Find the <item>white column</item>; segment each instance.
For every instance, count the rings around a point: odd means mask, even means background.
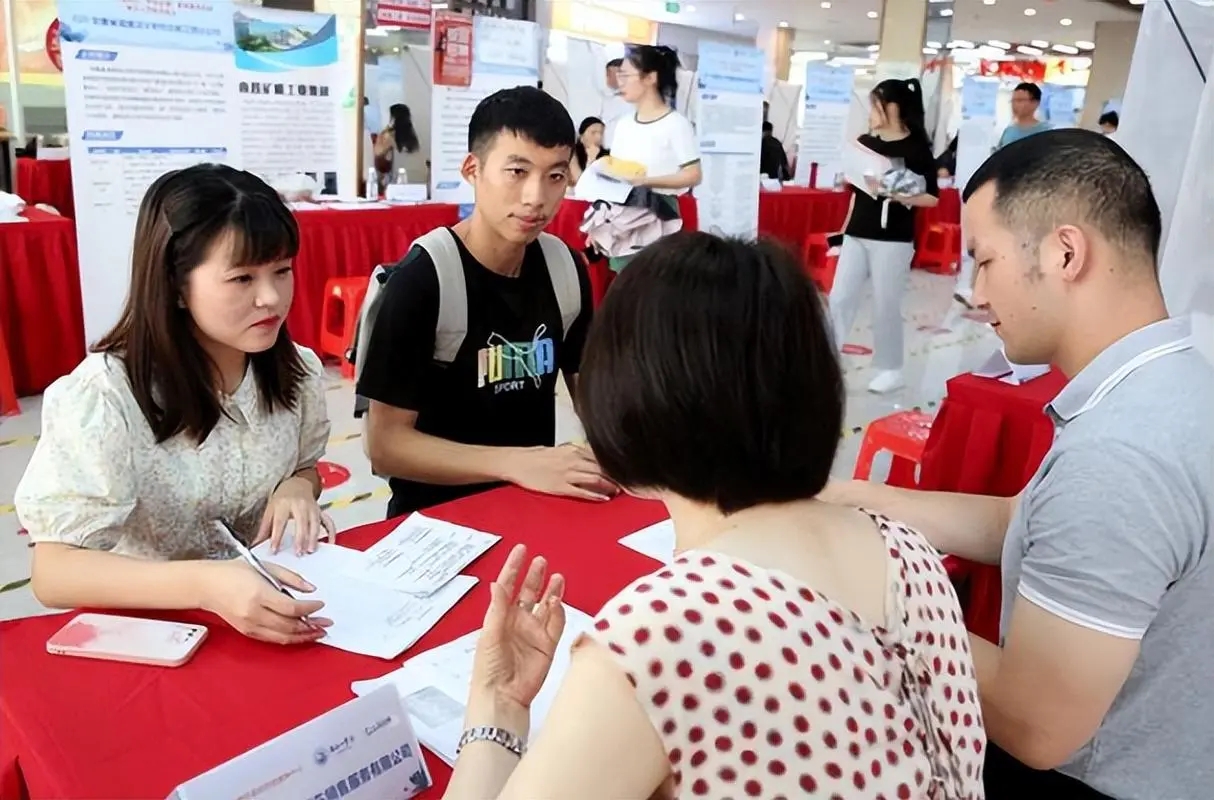
[[[883,0],[879,45],[880,49],[875,75],[877,81],[893,78],[903,79],[921,75],[928,12],[928,0]]]

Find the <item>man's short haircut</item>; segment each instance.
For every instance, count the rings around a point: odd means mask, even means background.
[[[579,377],[578,406],[589,444],[606,475],[626,488],[669,491],[730,513],[756,505],[812,498],[826,485],[839,442],[846,397],[843,378],[820,295],[789,253],[778,244],[727,239],[701,232],[683,232],[663,238],[638,254],[620,275],[598,311],[584,353]]]
[[[564,105],[558,99],[533,86],[520,86],[513,88],[500,90],[483,99],[474,110],[468,129],[468,146],[470,152],[483,155],[498,134],[507,131],[546,149],[565,147],[572,149],[577,137],[572,119]]]
[[[622,58],[616,58],[607,62],[604,69],[617,68],[622,67],[624,59]]]
[[[1040,102],[1042,98],[1042,91],[1036,84],[1029,82],[1021,82],[1015,87],[1014,91],[1021,91],[1027,93],[1033,101]]]
[[[1110,125],[1116,128],[1119,126],[1119,114],[1115,111],[1109,111],[1104,113],[1099,117],[1098,124],[1101,125]]]
[[[762,123],[762,132],[766,134],[767,133],[774,133],[774,127],[772,123],[766,121]]]
[[[1145,171],[1112,138],[1095,131],[1071,128],[1047,131],[1020,139],[995,152],[979,167],[964,189],[963,198],[966,202],[988,183],[995,185],[994,209],[1005,224],[1029,240],[1035,240],[1060,224],[1088,226],[1121,249],[1148,255],[1154,266],[1162,234],[1161,213]]]

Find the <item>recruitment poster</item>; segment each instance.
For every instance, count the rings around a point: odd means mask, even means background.
[[[276,10],[215,0],[158,0],[139,3],[116,0],[64,0],[60,3],[66,106],[70,135],[86,339],[93,342],[116,322],[128,288],[132,237],[138,205],[150,184],[163,173],[202,162],[221,162],[254,172],[272,183],[296,172],[309,173],[321,186],[335,192],[340,159],[339,134],[342,117],[335,16]]]
[[[795,182],[802,185],[809,185],[812,164],[818,164],[816,186],[820,188],[833,188],[836,174],[843,172],[844,149],[848,139],[848,130],[855,76],[852,68],[828,66],[824,64],[812,63],[807,65],[804,89],[804,115],[799,143]]]
[[[437,202],[467,204],[474,201],[473,189],[461,176],[461,167],[468,150],[468,127],[474,110],[481,100],[498,90],[523,85],[537,86],[539,79],[539,27],[531,22],[484,16],[463,17],[471,22],[471,77],[468,85],[445,85],[434,79],[431,112],[431,198]],[[438,35],[441,17],[435,14],[435,35]]]
[[[755,238],[758,234],[758,223],[763,105],[764,52],[756,48],[708,42],[700,42],[697,87],[696,125],[704,180],[694,191],[698,205],[700,229],[719,235]]]

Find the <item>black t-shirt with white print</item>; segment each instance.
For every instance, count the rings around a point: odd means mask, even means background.
[[[916,208],[909,208],[894,200],[890,200],[883,221],[883,209],[886,205],[886,198],[874,198],[858,187],[852,186],[854,204],[845,233],[854,237],[878,241],[914,242]],[[899,140],[887,141],[865,133],[858,138],[860,144],[888,158],[903,160],[906,168],[925,177],[925,193],[939,197],[937,170],[931,147],[927,141],[913,135]]]
[[[517,447],[553,446],[555,438],[555,392],[558,371],[567,376],[577,374],[592,310],[590,282],[580,255],[574,254],[581,293],[581,312],[565,336],[560,309],[539,242],[528,245],[518,276],[505,277],[481,265],[455,235],[462,259],[467,289],[468,331],[454,360],[447,365],[434,360],[435,336],[439,312],[439,284],[435,266],[427,251],[415,245],[386,281],[382,302],[356,390],[359,396],[418,413],[416,430],[462,444]],[[486,490],[490,485],[437,486],[392,477],[389,516],[399,515]]]

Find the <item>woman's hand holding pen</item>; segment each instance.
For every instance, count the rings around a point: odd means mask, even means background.
[[[310,617],[323,607],[323,602],[296,599],[278,590],[242,558],[232,560],[201,562],[200,607],[221,617],[234,628],[249,637],[279,644],[295,644],[311,642],[322,638],[332,622],[326,618]],[[273,564],[262,564],[281,584],[295,591],[306,593],[314,591],[314,587],[294,572]]]

